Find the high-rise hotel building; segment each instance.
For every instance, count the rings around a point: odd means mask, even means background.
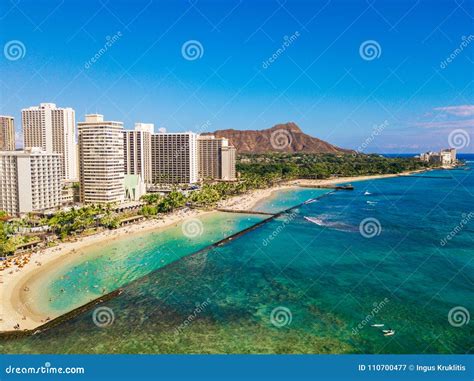
[[[212,135],[200,135],[198,138],[198,149],[199,177],[203,180],[226,180],[228,181],[235,180],[236,176],[235,166],[236,162],[235,148],[229,144],[228,139],[224,138],[217,138]]]
[[[191,132],[179,133],[164,133],[157,133],[152,135],[152,180],[153,184],[192,184],[198,181],[197,135]]]
[[[61,155],[62,159],[62,177],[66,180],[72,180],[77,179],[77,157],[75,139],[75,111],[71,108],[57,108],[55,104],[51,103],[42,103],[38,106],[31,107],[22,110],[22,123],[24,138],[24,148],[39,147],[49,153],[57,153]]]
[[[95,114],[90,115],[86,115],[85,121],[78,123],[79,156],[80,166],[79,174],[80,184],[80,201],[87,204],[96,204],[123,202],[125,193],[124,186],[124,146],[123,123],[114,121],[103,121],[103,115]]]
[[[154,124],[136,123],[135,126],[135,130],[124,130],[124,170],[126,175],[140,175],[143,182],[147,184],[152,184],[152,160],[151,145],[152,135],[154,131]]]
[[[39,148],[30,148],[23,151],[0,151],[0,210],[4,210],[10,215],[14,216],[36,211],[40,211],[58,207],[61,203],[61,185],[62,175],[61,154],[48,153]]]
[[[10,116],[0,116],[0,151],[15,151],[15,135],[14,122],[14,118]]]
[[[221,180],[228,181],[232,181],[236,180],[236,147],[229,145],[224,145],[222,148],[222,165]]]

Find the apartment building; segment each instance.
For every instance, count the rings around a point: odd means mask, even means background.
[[[457,163],[456,149],[452,148],[447,148],[449,149],[444,149],[439,152],[432,152],[432,151],[420,154],[420,160],[423,161],[428,162],[435,165],[448,166]]]
[[[179,133],[164,133],[157,133],[152,135],[151,147],[152,155],[152,180],[153,184],[192,184],[198,181],[197,135],[191,132]]]
[[[77,169],[77,157],[75,139],[75,111],[71,108],[58,108],[54,103],[41,103],[40,105],[27,108],[22,110],[22,124],[25,148],[38,147],[49,153],[57,153],[61,155],[62,165],[62,178],[66,180],[74,180],[78,178]]]
[[[14,118],[10,116],[0,116],[0,151],[15,151],[15,137]]]
[[[228,145],[222,146],[222,163],[221,180],[228,181],[235,181],[237,177],[236,174],[236,151],[235,147]]]
[[[78,123],[79,159],[80,201],[87,204],[96,204],[123,202],[125,193],[124,184],[124,146],[123,123],[114,121],[104,121],[103,115],[97,114],[94,114],[85,116],[85,121]]]
[[[235,180],[236,175],[235,168],[235,148],[229,145],[228,139],[224,138],[217,138],[212,135],[200,135],[198,138],[198,156],[199,178],[203,180]]]
[[[15,216],[31,212],[52,209],[60,206],[61,202],[61,195],[62,163],[60,154],[50,153],[44,151],[39,148],[30,148],[23,151],[4,151],[0,152],[0,210],[4,210],[9,214]]]
[[[154,124],[135,123],[135,130],[131,131],[124,130],[124,169],[125,175],[139,175],[146,184],[152,184],[152,164],[151,143],[151,139],[154,129]]]

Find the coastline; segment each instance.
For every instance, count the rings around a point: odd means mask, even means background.
[[[215,210],[208,211],[200,210],[181,210],[166,215],[160,220],[154,219],[146,220],[136,224],[122,227],[115,230],[104,231],[90,236],[80,238],[74,242],[67,242],[61,243],[57,246],[45,249],[31,255],[31,261],[21,269],[11,269],[0,274],[2,295],[0,322],[0,332],[15,331],[14,324],[20,324],[20,331],[33,329],[47,322],[49,318],[54,318],[58,316],[45,316],[34,309],[34,303],[29,302],[27,292],[23,290],[27,284],[31,284],[60,266],[66,264],[75,259],[78,250],[84,250],[91,246],[102,244],[118,239],[124,235],[134,234],[150,231],[157,231],[188,218],[195,218],[204,214],[215,213]],[[342,183],[397,177],[425,171],[421,170],[394,174],[336,178],[320,180],[295,180],[265,189],[260,189],[219,202],[217,207],[232,210],[250,210],[264,200],[275,195],[278,191],[298,188],[300,186],[327,186]]]

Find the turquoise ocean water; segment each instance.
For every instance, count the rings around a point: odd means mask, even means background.
[[[384,179],[354,183],[356,190],[329,193],[313,202],[305,204],[221,246],[211,248],[194,255],[180,255],[161,268],[163,257],[152,255],[161,238],[140,237],[135,244],[127,246],[126,252],[138,252],[135,263],[124,253],[130,272],[136,272],[137,266],[154,266],[157,270],[137,279],[124,288],[123,294],[54,328],[30,337],[3,341],[3,351],[13,353],[468,353],[474,352],[474,325],[466,320],[474,314],[474,170],[432,171],[422,176]],[[258,209],[275,211],[322,195],[321,190],[302,189],[295,192],[283,192],[276,197],[258,205]],[[51,282],[51,290],[79,285],[81,268]],[[109,270],[107,260],[95,275],[98,285],[109,272],[114,275],[121,271]],[[96,318],[104,310],[108,315],[98,325]],[[382,328],[396,331],[393,336],[383,336]],[[65,308],[66,302],[59,302],[52,308]],[[214,221],[203,221],[205,231]],[[243,216],[247,227],[250,216]]]

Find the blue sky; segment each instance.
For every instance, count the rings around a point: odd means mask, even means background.
[[[419,152],[448,146],[453,133],[460,134],[464,141],[461,151],[474,153],[474,54],[473,1],[365,1],[265,1],[261,0],[195,1],[120,0],[116,1],[24,1],[1,1],[0,10],[1,45],[4,53],[0,58],[0,113],[14,116],[19,128],[21,108],[51,101],[63,107],[74,107],[79,122],[86,113],[98,112],[104,114],[106,119],[123,121],[127,129],[137,122],[150,122],[169,131],[227,129],[260,129],[290,121],[297,123],[305,132],[340,146],[371,152]],[[197,41],[198,56],[186,56],[182,48],[189,41]],[[19,57],[12,47],[17,41],[21,43]],[[110,46],[100,54],[108,40]]]

